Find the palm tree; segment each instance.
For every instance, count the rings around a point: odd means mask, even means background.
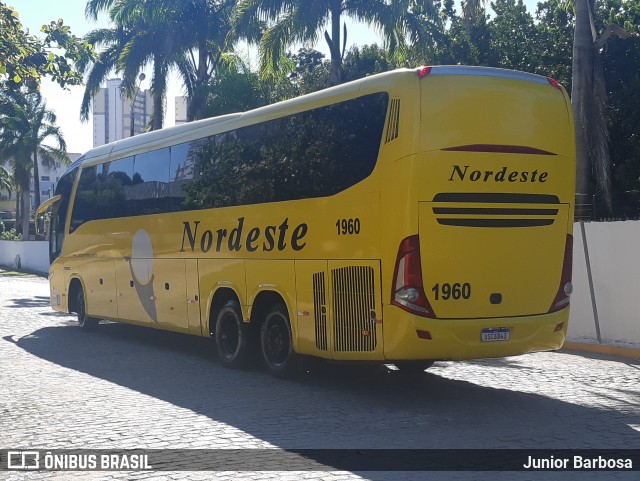
[[[572,105],[576,126],[576,152],[577,164],[576,195],[589,199],[592,191],[593,170],[599,189],[604,196],[609,208],[611,207],[610,186],[610,161],[608,151],[608,134],[604,114],[606,93],[604,89],[604,79],[598,52],[593,48],[596,40],[595,29],[593,24],[592,5],[590,0],[574,0],[575,16],[575,26],[572,67]],[[576,198],[576,204],[585,204],[584,199]]]
[[[631,34],[619,26],[610,25],[598,39],[594,22],[594,0],[572,0],[575,13],[575,25],[573,50],[571,98],[576,127],[576,155],[577,165],[576,188],[576,206],[590,200],[595,182],[596,193],[601,197],[607,210],[612,211],[611,181],[611,163],[608,146],[609,137],[606,119],[607,97],[604,74],[600,52],[608,39],[614,34],[622,38],[628,38]]]
[[[464,0],[461,4],[462,16],[465,27],[470,30],[471,26],[475,24],[479,18],[481,18],[485,13],[483,7],[487,0]]]
[[[15,183],[21,193],[21,201],[17,201],[17,209],[22,215],[22,230],[23,238],[28,238],[30,211],[30,189],[31,171],[33,171],[34,185],[34,198],[36,207],[40,204],[39,159],[45,167],[54,167],[61,163],[68,163],[69,159],[66,152],[66,144],[59,128],[55,125],[57,120],[56,115],[51,111],[47,109],[41,95],[38,91],[25,92],[19,90],[2,92],[0,104],[3,115],[0,127],[0,158],[5,162],[11,162],[13,168]],[[43,145],[44,141],[52,141],[56,146]]]
[[[125,46],[131,39],[132,33],[122,28],[116,28],[112,29],[97,29],[90,32],[85,36],[85,40],[95,47],[107,46],[96,58],[91,65],[83,63],[78,64],[79,69],[83,72],[88,72],[85,89],[81,106],[80,116],[81,120],[86,121],[89,119],[89,115],[92,98],[99,90],[103,82],[108,76],[112,70],[116,69],[120,57]]]
[[[108,10],[111,19],[116,26],[111,29],[98,29],[87,34],[86,40],[95,46],[106,46],[91,66],[88,76],[81,109],[81,118],[87,121],[92,98],[112,70],[123,73],[123,93],[132,101],[136,90],[136,82],[140,74],[147,64],[152,64],[151,90],[153,101],[152,130],[162,129],[164,118],[164,104],[167,87],[167,78],[171,65],[175,64],[182,53],[177,46],[181,44],[180,34],[181,30],[176,28],[165,7],[170,4],[157,0],[89,0],[86,7],[86,15],[94,20],[101,11]],[[81,64],[80,68],[84,71],[89,70],[89,65]]]
[[[403,49],[407,41],[414,43],[428,42],[430,36],[424,22],[420,22],[420,17],[434,13],[433,4],[430,0],[394,0],[390,2],[383,0],[315,0],[311,2],[306,0],[241,0],[236,19],[236,27],[241,31],[246,27],[248,20],[258,15],[261,20],[275,22],[266,31],[260,43],[261,68],[264,76],[276,73],[282,60],[286,47],[296,42],[317,42],[324,26],[330,22],[330,33],[324,29],[324,37],[329,48],[331,65],[329,84],[334,85],[341,83],[342,71],[342,61],[345,51],[347,36],[346,24],[341,26],[342,16],[348,16],[367,23],[380,30],[390,50]]]
[[[198,117],[207,93],[207,87],[226,50],[240,35],[231,29],[231,19],[238,0],[88,0],[86,8],[87,17],[95,19],[100,12],[107,10],[116,28],[95,30],[86,37],[90,43],[107,47],[99,56],[89,74],[80,116],[87,120],[91,99],[111,70],[123,72],[123,87],[128,97],[132,98],[139,73],[146,64],[153,64],[151,88],[154,101],[153,122],[154,130],[162,127],[163,107],[167,84],[167,76],[171,68],[176,68],[179,72],[190,100],[188,106],[188,121]],[[255,41],[260,31],[256,21],[249,21],[242,35]]]
[[[168,0],[174,10],[172,15],[177,18],[177,28],[183,30],[179,37],[182,43],[183,55],[176,65],[182,77],[189,100],[187,115],[187,121],[202,117],[210,82],[222,66],[224,70],[224,57],[228,56],[234,45],[241,37],[254,42],[259,40],[262,31],[262,27],[256,16],[250,17],[242,31],[233,28],[232,21],[239,0]]]

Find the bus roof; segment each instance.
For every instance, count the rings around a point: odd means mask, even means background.
[[[549,80],[539,75],[497,68],[453,65],[416,68],[403,68],[374,75],[284,101],[279,102],[248,111],[224,115],[191,122],[138,135],[93,148],[80,158],[73,166],[98,163],[121,158],[141,152],[188,141],[211,134],[212,126],[216,132],[222,132],[261,121],[271,120],[288,114],[326,105],[334,101],[344,100],[354,93],[363,90],[370,92],[378,86],[383,89],[394,82],[399,76],[413,75],[417,78],[425,75],[457,75],[490,76],[545,83]]]
[[[292,111],[304,110],[299,106],[309,104],[309,109],[324,102],[329,103],[336,97],[346,96],[361,89],[362,85],[379,83],[386,84],[394,77],[401,75],[415,74],[416,69],[398,69],[393,71],[386,72],[325,89],[298,97],[257,108],[252,110],[199,120],[138,135],[96,147],[88,151],[82,156],[81,164],[87,164],[99,161],[113,160],[137,153],[140,149],[148,150],[165,146],[175,139],[175,143],[187,141],[192,137],[205,136],[215,126],[217,131],[231,130],[239,124],[248,125],[257,117],[262,121],[280,117]]]

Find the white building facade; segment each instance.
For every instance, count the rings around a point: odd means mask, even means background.
[[[60,164],[50,167],[45,167],[39,158],[40,196],[40,201],[44,202],[54,195],[55,189],[60,178],[67,169],[67,165]],[[35,185],[32,169],[31,173],[30,190],[30,205],[32,211],[38,207],[35,203]],[[7,190],[0,191],[0,200],[7,201],[15,201],[18,194],[14,190],[9,198]],[[77,153],[68,153],[70,160],[70,164],[79,158],[81,154]],[[12,171],[10,163],[4,166],[11,175]],[[15,211],[15,206],[10,205],[10,212]],[[2,215],[8,219],[13,218],[9,215]]]
[[[122,80],[116,78],[107,80],[106,87],[99,90],[93,97],[93,143],[94,147],[142,133],[144,132],[146,125],[150,122],[153,106],[150,90],[137,90],[133,103],[125,97],[122,87]]]
[[[187,123],[187,115],[188,103],[189,97],[185,96],[175,96],[175,125],[179,125],[182,124]]]

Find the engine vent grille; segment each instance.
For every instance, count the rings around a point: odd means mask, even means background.
[[[316,347],[320,350],[328,350],[327,332],[326,305],[325,272],[313,273],[313,286],[314,308],[315,331]]]
[[[335,351],[340,352],[348,351],[353,352],[374,351],[377,343],[374,281],[374,269],[366,266],[350,266],[332,270],[333,310]]]
[[[394,98],[396,99],[391,99],[388,123],[385,141],[385,144],[390,142],[394,140],[398,137],[399,133],[400,109],[400,99]]]

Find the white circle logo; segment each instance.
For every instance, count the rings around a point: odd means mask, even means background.
[[[146,284],[151,280],[153,269],[153,250],[150,237],[144,229],[140,229],[134,234],[132,245],[132,255],[131,262],[132,270],[137,280],[142,284]]]

